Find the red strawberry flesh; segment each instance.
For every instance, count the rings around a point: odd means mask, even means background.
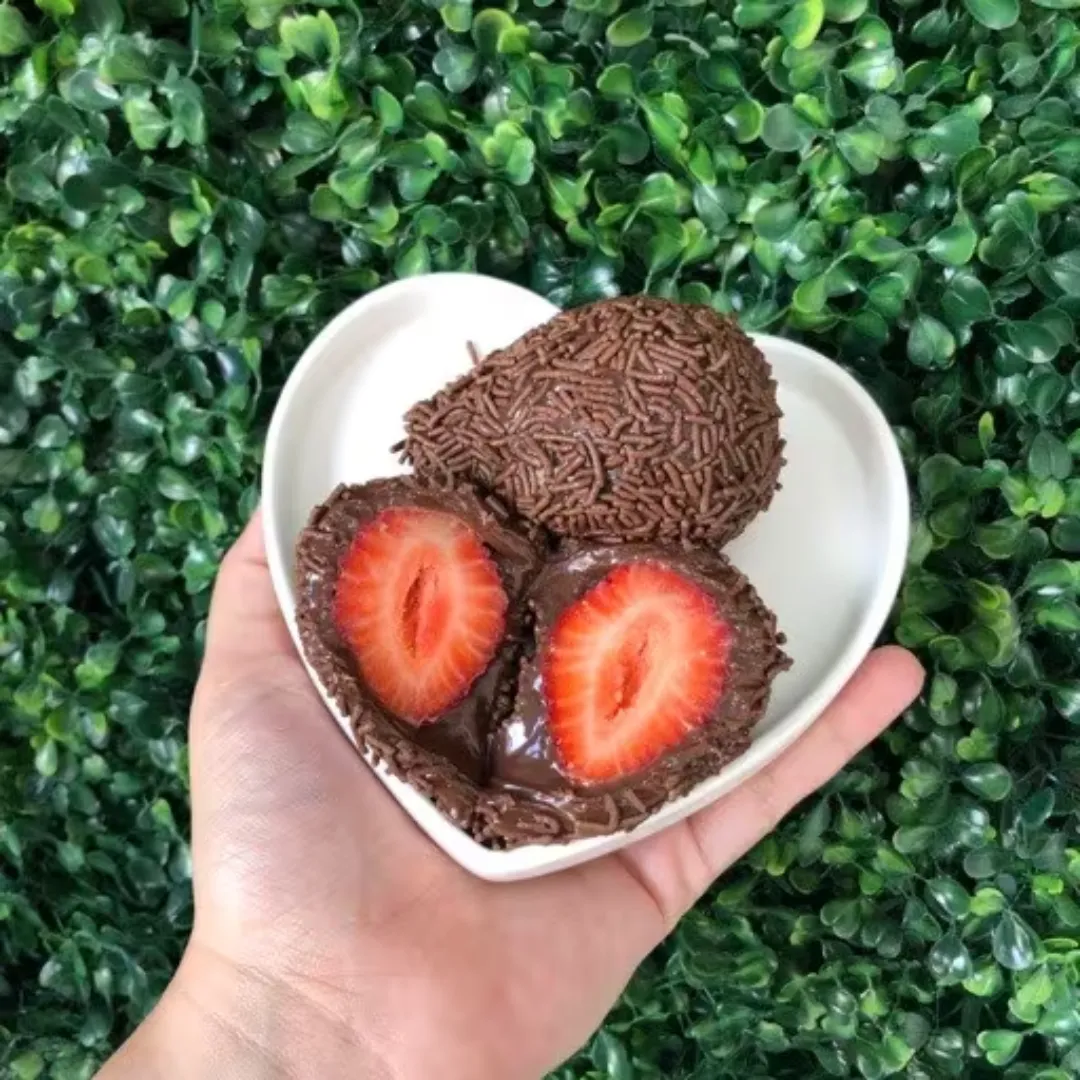
[[[732,633],[711,597],[683,575],[658,563],[636,562],[618,566],[560,615],[544,648],[542,668],[549,729],[563,769],[571,779],[583,784],[613,782],[646,768],[708,720],[722,698]]]
[[[396,716],[415,724],[431,723],[465,696],[496,654],[505,630],[508,601],[497,568],[478,536],[462,521],[451,513],[417,507],[391,507],[380,512],[358,532],[341,564],[335,594],[334,621],[353,654],[364,682],[377,699]]]

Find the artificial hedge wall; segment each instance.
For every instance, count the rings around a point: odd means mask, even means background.
[[[890,411],[917,497],[910,568],[892,632],[932,669],[926,700],[845,775],[745,860],[646,965],[603,1031],[563,1078],[1011,1077],[1062,1080],[1080,1074],[1080,747],[1080,472],[1080,379],[1075,326],[1080,307],[1079,0],[584,0],[504,4],[244,0],[0,0],[0,957],[0,1069],[18,1080],[86,1077],[152,1002],[169,975],[190,922],[184,725],[212,580],[219,557],[254,504],[263,431],[279,387],[306,340],[349,299],[391,278],[438,269],[476,269],[520,280],[564,305],[641,289],[736,311],[745,325],[797,335],[851,367]]]

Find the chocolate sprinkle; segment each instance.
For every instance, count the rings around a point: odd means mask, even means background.
[[[613,543],[633,540],[722,545],[738,535],[772,500],[783,461],[775,383],[765,358],[736,323],[703,306],[683,305],[646,296],[603,301],[567,312],[484,358],[472,372],[407,412],[404,457],[421,477],[470,483],[501,497],[521,516],[544,525],[555,534]]]

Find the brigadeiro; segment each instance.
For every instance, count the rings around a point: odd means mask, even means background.
[[[767,360],[737,324],[706,307],[633,296],[601,302],[566,312],[484,359],[472,372],[407,412],[404,453],[417,475],[438,482],[467,482],[499,496],[520,516],[543,525],[557,536],[608,542],[669,542],[722,545],[738,535],[772,500],[783,460],[776,387]]]
[[[746,750],[753,726],[765,712],[773,679],[790,665],[774,618],[745,577],[720,555],[703,551],[679,552],[648,545],[605,546],[587,545],[551,560],[529,590],[527,602],[535,620],[532,645],[522,663],[512,713],[492,732],[491,777],[478,805],[474,834],[488,843],[503,846],[597,835],[634,827],[670,799],[684,794]]]
[[[509,526],[505,509],[466,490],[433,490],[409,476],[338,488],[312,515],[296,547],[297,621],[303,652],[323,686],[351,724],[360,746],[428,797],[460,827],[471,826],[479,784],[485,781],[491,729],[510,709],[516,659],[523,643],[525,607],[521,597],[540,567],[541,555],[527,538]]]

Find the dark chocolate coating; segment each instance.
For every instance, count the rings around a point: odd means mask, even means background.
[[[351,722],[361,745],[433,800],[441,810],[465,828],[469,825],[480,784],[485,780],[489,727],[507,713],[517,655],[523,644],[525,610],[520,598],[540,566],[540,552],[508,523],[506,512],[493,500],[482,501],[468,490],[443,490],[426,487],[410,476],[340,487],[313,512],[296,548],[297,621],[304,653],[326,690]],[[383,510],[395,506],[413,506],[452,513],[471,528],[487,548],[500,575],[509,602],[506,638],[496,655],[462,701],[445,712],[436,722],[416,726],[396,718],[365,688],[352,653],[333,622],[334,596],[341,561],[359,530]]]
[[[534,616],[535,648],[522,660],[514,709],[493,733],[488,793],[478,806],[478,835],[487,841],[509,846],[541,839],[570,839],[633,827],[666,802],[685,793],[743,752],[749,744],[751,729],[765,711],[773,678],[791,664],[783,652],[775,620],[745,577],[722,556],[702,551],[677,553],[645,544],[618,547],[583,546],[548,563],[529,591],[528,602]],[[636,775],[608,785],[576,786],[564,773],[548,732],[542,673],[538,659],[553,626],[561,614],[616,567],[631,562],[656,562],[679,572],[709,594],[732,630],[732,648],[724,692],[711,717],[679,746]]]

